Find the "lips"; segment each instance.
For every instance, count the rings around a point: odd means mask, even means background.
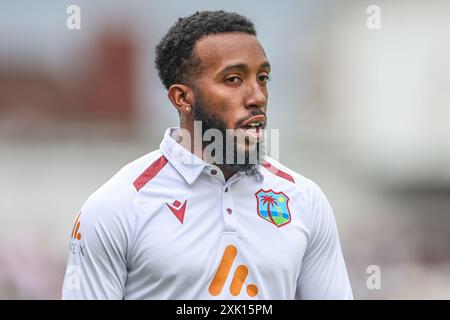
[[[257,116],[252,116],[252,117],[246,120],[242,123],[240,127],[243,128],[249,128],[254,127],[250,125],[256,123],[260,124],[259,125],[258,127],[260,127],[264,125],[266,117],[264,116],[266,115],[255,115]]]
[[[262,139],[263,135],[263,130],[265,123],[266,118],[264,114],[253,116],[246,120],[242,123],[237,131],[239,135],[244,135],[246,140],[247,141],[252,144],[256,143]]]

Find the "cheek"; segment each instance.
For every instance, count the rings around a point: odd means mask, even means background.
[[[230,88],[220,85],[208,83],[209,84],[202,87],[202,100],[204,105],[210,113],[221,119],[227,128],[235,129],[237,123],[248,116],[248,112],[244,106],[244,93],[239,90],[239,88]]]
[[[220,95],[215,95],[211,105],[211,110],[214,114],[222,119],[227,126],[227,128],[235,128],[237,122],[246,116],[245,108],[243,107],[242,103],[239,99],[239,96],[231,93]]]
[[[245,108],[241,107],[238,107],[235,105],[231,106],[228,107],[222,115],[222,117],[227,125],[227,128],[235,129],[239,122],[244,118],[246,118],[246,115]]]

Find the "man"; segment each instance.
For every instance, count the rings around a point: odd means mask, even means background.
[[[180,114],[180,128],[168,128],[159,149],[127,165],[88,199],[77,217],[73,228],[69,259],[63,290],[63,298],[70,299],[351,299],[352,295],[332,210],[325,196],[316,184],[282,165],[264,154],[262,131],[265,127],[268,96],[267,84],[270,66],[252,23],[241,15],[219,11],[205,11],[178,20],[156,47],[156,65],[171,102]],[[205,136],[212,131],[217,148],[209,153]],[[201,144],[195,143],[200,134]],[[195,126],[201,121],[201,130]]]

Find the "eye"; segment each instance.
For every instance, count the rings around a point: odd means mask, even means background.
[[[261,83],[266,84],[270,79],[269,75],[265,74],[262,74],[258,76],[258,79]]]
[[[241,82],[242,80],[237,76],[233,76],[226,78],[225,81],[227,84],[235,85]]]

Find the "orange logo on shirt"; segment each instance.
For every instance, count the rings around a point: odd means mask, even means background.
[[[73,226],[71,238],[74,239],[80,240],[81,238],[81,233],[79,231],[80,225],[80,221],[79,221],[81,213],[81,211],[80,211],[77,216],[75,222]]]
[[[209,287],[209,291],[211,295],[216,296],[220,294],[227,279],[231,269],[233,263],[237,254],[237,250],[235,246],[231,245],[226,247],[221,261],[213,279]],[[244,265],[240,265],[236,268],[230,287],[230,293],[234,296],[239,295],[248,274],[248,267]],[[258,292],[258,288],[255,284],[250,284],[246,286],[247,294],[252,297],[256,296]]]

